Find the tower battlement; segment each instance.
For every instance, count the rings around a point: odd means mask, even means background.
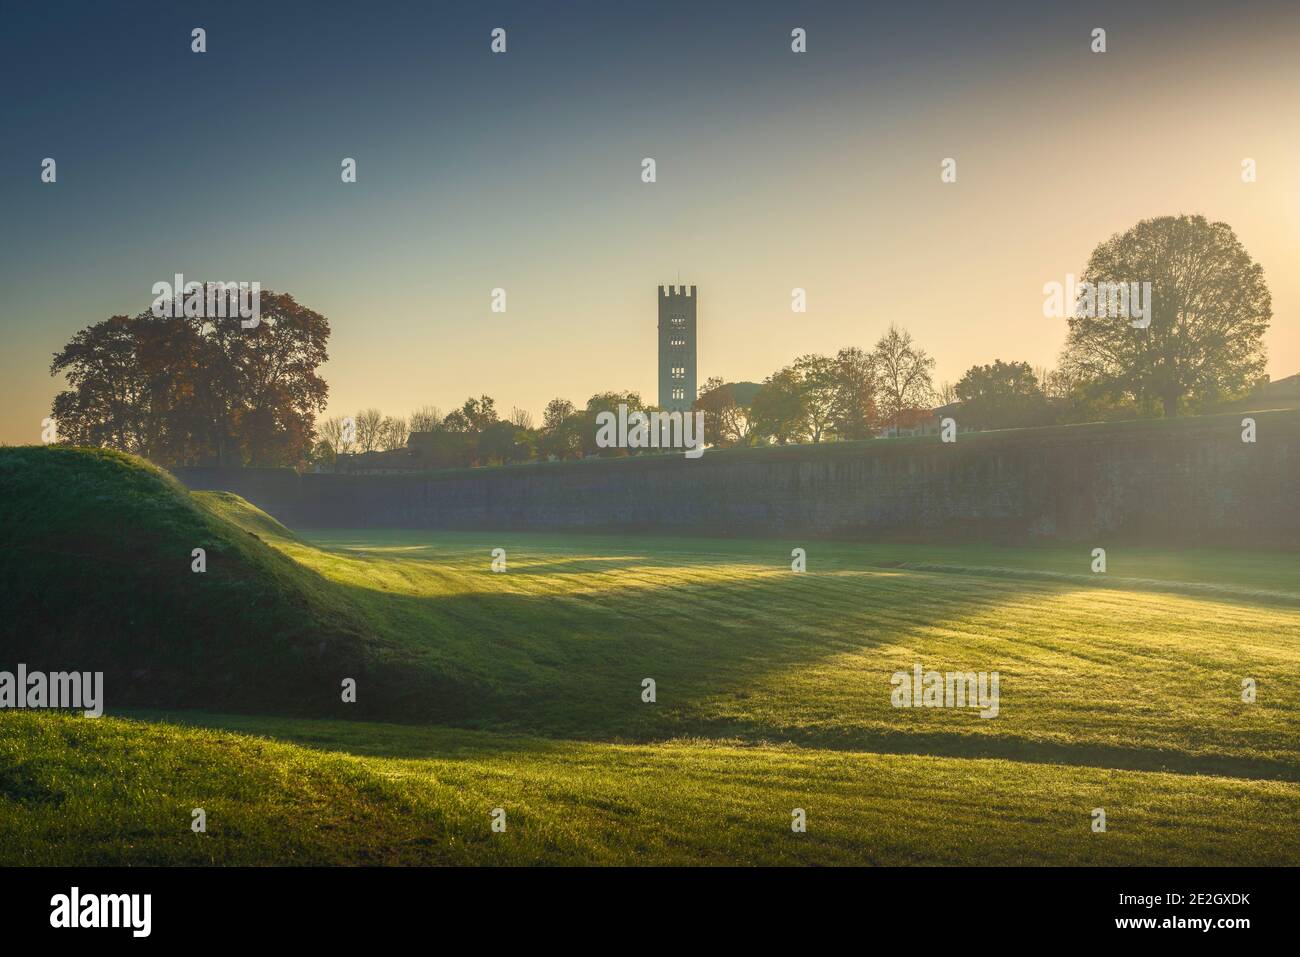
[[[681,298],[694,298],[696,291],[696,286],[692,285],[663,285],[659,287],[659,296],[662,299]]]

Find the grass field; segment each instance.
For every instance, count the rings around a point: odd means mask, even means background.
[[[0,864],[249,864],[973,864],[1294,864],[1300,857],[1296,783],[1023,762],[688,741],[643,745],[591,743],[448,729],[297,719],[150,715],[149,723],[103,718],[93,721],[12,713],[0,717],[0,749],[7,800],[0,807]],[[1099,805],[1107,809],[1107,834],[1091,833],[1089,812]],[[191,809],[206,809],[208,833],[191,833]],[[497,806],[506,809],[506,831],[493,834],[489,814]],[[807,833],[791,832],[793,808],[807,811]]]
[[[1300,554],[1110,548],[1105,576],[1090,573],[1090,546],[1035,548],[337,530],[291,533],[235,496],[177,491],[175,522],[201,521],[222,541],[202,585],[227,595],[222,563],[274,575],[272,621],[300,618],[289,648],[307,647],[313,629],[332,630],[341,653],[299,672],[279,633],[245,613],[232,653],[221,630],[185,626],[197,590],[165,613],[195,661],[252,658],[262,677],[222,698],[219,682],[190,688],[204,712],[115,708],[102,720],[15,712],[0,714],[0,863],[437,863],[1300,864]],[[923,668],[1000,673],[1000,714],[986,721],[973,709],[893,708],[890,674]],[[358,676],[358,702],[317,717],[270,716],[337,696],[340,677]],[[57,597],[32,610],[18,598],[12,618],[52,614]],[[190,832],[191,808],[206,808],[208,833]],[[185,563],[195,528],[186,526],[173,550]],[[807,548],[808,571],[790,571],[792,547]],[[1107,833],[1091,832],[1091,810],[1106,808]],[[791,832],[792,809],[807,811],[807,833]],[[505,808],[507,831],[493,833],[489,813]],[[1256,680],[1258,700],[1242,702],[1242,679]],[[491,551],[506,549],[506,572],[491,571]],[[656,681],[656,702],[641,701],[643,678]],[[193,588],[187,566],[174,587]],[[340,720],[357,715],[406,723]],[[111,636],[126,654],[131,636]]]

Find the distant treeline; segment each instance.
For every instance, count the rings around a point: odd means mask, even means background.
[[[722,447],[864,439],[928,427],[941,415],[953,417],[959,429],[994,429],[1196,412],[1248,392],[1266,381],[1263,336],[1271,320],[1271,300],[1260,265],[1254,263],[1229,226],[1194,215],[1148,219],[1097,246],[1077,287],[1085,289],[1146,289],[1140,319],[1114,313],[1114,298],[1095,297],[1074,303],[1058,368],[1050,371],[1012,360],[973,366],[956,382],[934,386],[934,359],[893,323],[870,351],[848,346],[833,356],[806,354],[757,383],[727,383],[715,376],[702,385],[693,406],[705,415],[705,443]],[[83,330],[54,357],[50,373],[66,375],[69,388],[56,395],[53,410],[60,442],[122,449],[164,464],[306,465],[334,463],[339,456],[381,452],[429,468],[628,453],[596,447],[597,415],[608,410],[654,411],[635,391],[594,394],[581,409],[562,397],[548,402],[539,425],[522,409],[500,418],[492,398],[483,395],[446,414],[429,405],[402,420],[373,408],[316,423],[329,391],[316,370],[327,358],[328,320],[286,295],[263,292],[260,325],[243,329],[238,318],[116,316]]]
[[[996,429],[1198,412],[1246,393],[1267,382],[1263,336],[1271,320],[1271,298],[1261,271],[1227,224],[1187,215],[1148,219],[1096,246],[1076,287],[1082,290],[1148,290],[1140,318],[1115,311],[1116,300],[1091,296],[1069,304],[1074,314],[1058,317],[1069,325],[1057,370],[1035,369],[1025,362],[1000,360],[972,367],[955,383],[933,384],[934,360],[903,330],[892,324],[870,352],[851,346],[832,356],[805,354],[757,384],[707,380],[693,405],[705,414],[705,442],[716,446],[745,446],[860,439],[933,425],[937,413],[954,418],[959,429]],[[551,400],[539,429],[518,409],[504,422],[497,420],[486,395],[445,417],[425,413],[411,429],[413,451],[435,466],[521,461],[529,458],[628,453],[595,447],[596,414],[625,402],[630,409],[647,409],[636,392],[594,395],[581,411],[565,399]],[[365,414],[379,421],[358,449],[399,448],[400,423],[371,410]],[[340,426],[328,423],[317,456],[331,456],[349,450],[329,438]]]

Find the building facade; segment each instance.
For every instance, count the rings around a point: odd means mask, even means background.
[[[659,385],[658,406],[665,410],[689,411],[694,403],[697,389],[697,311],[698,299],[696,287],[692,286],[662,286],[658,288],[658,357]]]

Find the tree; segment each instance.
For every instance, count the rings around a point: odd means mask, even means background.
[[[597,425],[597,417],[600,412],[607,411],[617,416],[620,405],[625,405],[628,415],[636,411],[646,411],[638,391],[622,393],[610,391],[593,395],[588,401],[584,410],[579,419],[580,423],[578,435],[582,451],[586,454],[595,454],[607,456],[627,455],[629,450],[614,448],[600,448],[596,443],[598,430]]]
[[[172,349],[193,361],[198,345],[186,335],[191,330],[183,319],[155,319],[148,312],[133,318],[122,314],[83,329],[52,359],[51,375],[64,374],[70,387],[56,396],[51,410],[58,423],[60,441],[72,444],[109,447],[151,458],[163,458],[164,446],[182,441],[179,435],[168,441],[167,432],[177,430],[177,423],[168,421],[176,403],[167,379],[173,368]]]
[[[337,452],[334,445],[327,438],[320,438],[312,448],[311,459],[313,463],[331,466],[334,466],[337,456]]]
[[[498,462],[504,464],[516,461],[526,461],[531,455],[532,450],[526,431],[519,428],[510,421],[501,420],[491,424],[478,435],[477,451],[480,463]]]
[[[834,361],[833,374],[834,389],[831,410],[831,424],[836,434],[846,440],[870,439],[873,435],[877,418],[875,398],[877,388],[873,356],[856,347],[839,350]]]
[[[1080,381],[1074,383],[1062,402],[1058,403],[1056,420],[1067,423],[1118,421],[1157,416],[1161,410],[1153,400],[1144,400],[1140,402],[1132,397],[1118,394],[1096,382]]]
[[[460,411],[468,423],[470,431],[481,433],[489,426],[498,421],[493,398],[483,395],[478,399],[468,398],[462,407]]]
[[[791,368],[797,383],[813,444],[819,443],[824,433],[832,429],[832,423],[837,393],[836,368],[834,360],[824,356],[808,354],[796,359]]]
[[[581,454],[582,445],[579,432],[580,427],[579,414],[571,401],[560,398],[556,398],[548,402],[543,413],[543,423],[538,443],[539,451],[543,454],[561,459]]]
[[[809,432],[808,415],[803,403],[801,384],[797,375],[791,368],[785,368],[767,377],[756,394],[751,405],[755,433],[765,436],[782,445],[806,438]]]
[[[1147,219],[1096,247],[1081,281],[1093,285],[1150,282],[1149,325],[1136,327],[1128,316],[1111,317],[1109,309],[1080,310],[1086,315],[1071,317],[1061,364],[1073,378],[1094,384],[1113,396],[1158,402],[1165,416],[1176,416],[1186,404],[1199,404],[1242,391],[1263,378],[1266,358],[1262,338],[1272,318],[1271,299],[1260,265],[1255,264],[1228,224],[1208,221],[1201,215]]]
[[[235,409],[232,419],[242,460],[252,465],[298,465],[304,462],[314,438],[314,414],[324,409],[329,388],[315,370],[328,359],[326,347],[331,328],[323,315],[299,304],[289,294],[261,293],[259,324],[246,330],[238,316],[202,320],[206,341],[220,346],[219,358],[212,361],[213,367],[227,374],[217,394],[224,397],[225,407]]]
[[[499,421],[495,409],[494,401],[490,396],[483,395],[478,398],[469,397],[460,409],[455,409],[443,418],[440,428],[433,430],[440,437],[420,444],[422,456],[434,458],[443,463],[450,461],[464,466],[482,460],[479,451],[479,437],[491,426]]]
[[[512,408],[508,421],[518,429],[525,431],[531,431],[533,428],[533,418],[531,413],[524,409],[517,407]]]
[[[576,412],[575,406],[568,399],[556,398],[549,401],[545,408],[543,416],[543,430],[554,430],[560,426]]]
[[[753,427],[753,421],[749,408],[737,399],[735,387],[718,377],[711,377],[702,386],[693,408],[705,414],[704,422],[705,434],[709,439],[710,444],[722,447],[749,444]]]
[[[409,423],[411,432],[431,432],[440,427],[442,419],[441,410],[435,406],[425,405],[410,414]]]
[[[406,446],[409,433],[405,420],[392,417],[385,417],[380,426],[378,447],[384,451],[392,451],[401,449]]]
[[[378,449],[382,438],[383,416],[380,410],[372,407],[359,411],[355,417],[356,444],[360,453],[367,453]]]
[[[1035,367],[1034,372],[1043,393],[1050,402],[1059,404],[1068,398],[1074,389],[1075,383],[1067,372],[1062,369],[1052,369],[1046,366]]]
[[[327,358],[328,320],[288,296],[267,291],[261,294],[259,324],[245,329],[239,317],[155,317],[149,310],[133,317],[118,315],[83,330],[52,359],[51,375],[65,375],[70,388],[57,394],[52,410],[65,440],[137,453],[166,465],[214,462],[220,464],[301,465],[311,455],[316,413],[323,408],[328,390],[316,370]]]
[[[1017,428],[1047,424],[1052,414],[1037,377],[1027,362],[1005,363],[998,359],[992,365],[977,365],[968,370],[955,387],[956,398],[962,403],[960,415],[961,424],[976,429]]]
[[[929,405],[933,400],[933,388],[931,374],[936,361],[914,344],[909,333],[892,324],[878,342],[872,354],[880,388],[880,408],[885,418],[893,423],[896,433],[906,415]]]
[[[472,434],[474,430],[471,421],[461,409],[455,409],[444,417],[440,431],[456,434]]]
[[[342,417],[335,416],[324,421],[320,429],[322,440],[330,446],[332,457],[342,454],[350,453],[353,449],[355,436],[349,435]]]

